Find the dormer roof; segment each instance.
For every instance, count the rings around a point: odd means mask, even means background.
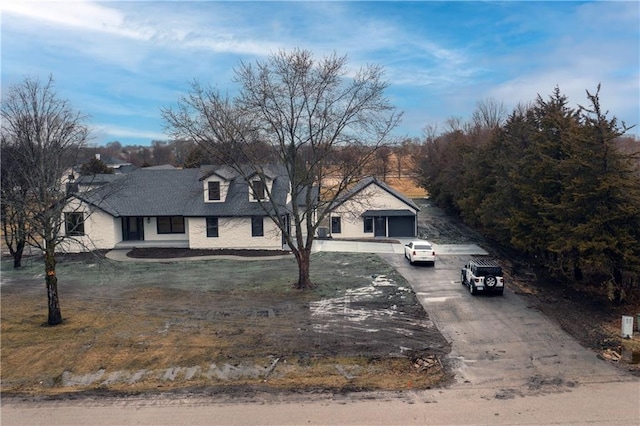
[[[125,175],[113,182],[105,184],[100,187],[83,194],[76,194],[77,197],[103,210],[116,217],[127,216],[177,216],[194,217],[213,216],[228,217],[265,215],[264,210],[258,203],[250,201],[248,183],[237,174],[233,178],[229,172],[230,168],[210,170],[203,175],[201,169],[147,170],[140,169]],[[225,201],[217,203],[204,203],[202,178],[214,174],[229,181],[229,187]],[[276,205],[284,210],[287,204],[287,197],[289,190],[289,183],[286,175],[276,175],[273,180],[271,196]]]
[[[209,165],[204,165],[199,168],[200,174],[199,180],[201,181],[205,180],[214,175],[219,177],[225,181],[230,181],[238,175],[234,169],[230,167],[225,165],[221,166]]]

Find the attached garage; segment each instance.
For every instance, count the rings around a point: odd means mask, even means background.
[[[414,238],[417,234],[417,213],[419,209],[415,203],[385,183],[371,177],[362,180],[344,196],[344,199],[338,202],[332,207],[330,216],[327,222],[327,226],[331,225],[330,232],[331,238],[381,238],[385,237],[398,238]]]
[[[416,237],[416,214],[409,210],[367,210],[361,216],[374,218],[374,232],[375,236],[397,237]]]

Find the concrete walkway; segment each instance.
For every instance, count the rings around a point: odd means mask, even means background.
[[[404,244],[411,239],[401,239],[400,243],[380,242],[347,241],[339,240],[320,240],[314,241],[313,248],[313,253],[322,252],[370,253],[386,253],[404,255]],[[265,256],[256,257],[225,255],[198,256],[174,258],[136,258],[128,257],[127,254],[132,249],[116,249],[109,251],[106,255],[107,258],[115,261],[124,261],[145,263],[146,262],[172,262],[223,259],[244,261],[265,260],[275,260],[292,258],[292,255]],[[475,244],[448,244],[438,245],[434,244],[433,247],[437,256],[450,255],[487,255],[487,252]]]
[[[338,252],[361,253],[390,253],[403,254],[404,252],[403,244],[399,244],[384,242],[371,242],[355,241],[333,240],[317,240],[313,242],[312,252]]]

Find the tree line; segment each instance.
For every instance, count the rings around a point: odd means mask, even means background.
[[[480,103],[471,123],[465,124],[455,119],[448,123],[450,128],[440,133],[427,131],[416,162],[420,185],[427,189],[433,201],[500,244],[524,254],[529,260],[563,282],[579,285],[613,301],[620,302],[640,293],[640,142],[633,137],[624,136],[630,128],[613,118],[608,118],[600,103],[598,86],[596,93],[586,92],[587,106],[569,107],[567,98],[557,87],[547,99],[539,96],[532,103],[518,105],[508,116],[503,107],[492,100]]]
[[[100,173],[113,173],[113,169],[108,168],[108,163],[114,160],[131,164],[137,167],[148,167],[164,165],[171,165],[178,168],[197,168],[203,165],[218,163],[220,159],[213,156],[204,148],[191,139],[177,139],[175,140],[152,140],[149,145],[124,145],[118,141],[112,141],[100,146],[87,145],[80,150],[78,159],[79,171],[81,175],[88,175]],[[385,181],[390,177],[407,178],[413,176],[415,169],[414,161],[415,155],[420,149],[420,138],[404,138],[400,141],[379,146],[374,155],[369,157],[362,171],[363,175],[372,176]],[[349,157],[354,161],[364,154],[354,146],[344,146],[335,148],[326,161],[336,164]],[[253,149],[261,154],[262,158],[271,158],[269,145],[263,144],[260,146],[254,146]]]

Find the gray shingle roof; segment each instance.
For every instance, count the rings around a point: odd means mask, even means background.
[[[114,182],[123,176],[120,174],[97,174],[93,175],[82,175],[77,178],[75,182],[79,185],[88,186],[96,186]]]
[[[196,169],[150,170],[139,169],[123,176],[119,179],[87,193],[78,195],[78,197],[116,217],[125,216],[182,216],[191,217],[214,216],[243,216],[264,215],[264,211],[258,203],[249,201],[248,184],[239,176],[232,177],[225,202],[204,203],[204,186],[201,180],[204,170]],[[285,206],[289,186],[286,176],[278,175],[273,182],[272,197],[279,206]],[[221,172],[229,176],[228,169]]]

